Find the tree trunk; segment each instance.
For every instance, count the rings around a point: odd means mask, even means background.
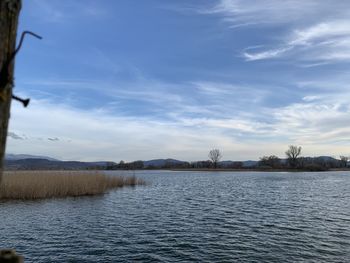
[[[3,170],[6,142],[9,118],[10,114],[10,108],[12,95],[14,67],[14,60],[10,61],[11,57],[14,53],[16,45],[16,40],[18,20],[21,7],[21,0],[0,0],[0,73],[0,121],[1,125],[0,130],[0,184]]]

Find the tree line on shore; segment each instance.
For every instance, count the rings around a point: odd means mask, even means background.
[[[110,170],[125,169],[130,169],[134,170],[139,169],[240,169],[279,170],[297,170],[318,171],[322,171],[330,169],[343,168],[348,168],[349,157],[341,155],[338,159],[331,157],[324,156],[318,157],[301,157],[302,150],[301,146],[290,145],[285,152],[285,158],[280,158],[274,155],[268,155],[261,157],[259,161],[250,161],[248,165],[247,162],[235,161],[220,161],[223,156],[222,152],[218,149],[211,149],[208,155],[209,160],[191,162],[179,161],[170,159],[162,160],[158,163],[151,163],[151,164],[141,161],[127,162],[121,161],[117,164],[112,165],[106,168]]]
[[[339,156],[339,159],[327,156],[313,157],[302,157],[301,155],[302,147],[300,146],[290,145],[286,152],[285,151],[286,158],[282,159],[274,155],[266,156],[261,157],[258,163],[259,168],[282,169],[294,169],[315,171],[319,171],[338,168],[348,168],[349,157],[342,155]]]

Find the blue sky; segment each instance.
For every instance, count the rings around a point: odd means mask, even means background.
[[[350,73],[350,5],[349,1],[245,0],[173,1],[157,0],[140,1],[132,0],[32,0],[23,2],[19,30],[31,30],[44,37],[41,41],[28,37],[16,61],[16,85],[14,93],[31,99],[30,107],[25,109],[13,101],[7,152],[47,155],[65,160],[142,160],[167,157],[185,160],[205,160],[211,148],[221,149],[225,159],[240,160],[253,159],[272,154],[282,157],[289,144],[302,145],[304,155],[349,155],[350,137]]]

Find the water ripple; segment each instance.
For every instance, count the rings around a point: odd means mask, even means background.
[[[26,258],[26,262],[235,262],[347,262],[350,257],[350,172],[316,173],[203,173],[146,171],[136,174],[152,184],[146,187],[126,188],[103,196],[61,199],[27,202],[0,202],[1,212],[0,221],[1,247],[13,247]]]

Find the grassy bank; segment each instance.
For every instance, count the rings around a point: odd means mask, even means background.
[[[89,172],[43,171],[19,171],[17,172],[4,172],[0,188],[0,200],[15,199],[27,200],[48,198],[67,197],[71,197],[102,194],[114,189],[126,186],[133,186],[146,184],[144,181],[133,176],[110,176],[97,172],[93,173]]]

